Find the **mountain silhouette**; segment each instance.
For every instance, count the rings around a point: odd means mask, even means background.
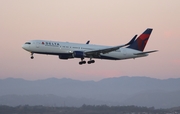
[[[103,79],[99,81],[84,81],[76,80],[65,78],[59,79],[55,78],[51,78],[40,80],[31,81],[17,78],[9,78],[0,80],[0,105],[5,105],[3,104],[15,106],[24,104],[37,105],[55,105],[62,106],[66,104],[68,106],[81,106],[84,104],[98,105],[102,104],[111,105],[129,105],[146,106],[151,107],[153,106],[157,108],[169,108],[177,106],[180,106],[180,78],[174,79],[166,79],[162,80],[153,78],[145,77],[135,77],[121,76],[123,77],[109,78]]]

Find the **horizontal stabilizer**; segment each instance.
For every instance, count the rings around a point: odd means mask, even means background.
[[[150,53],[157,52],[159,50],[154,50],[153,51],[149,51],[138,53],[133,54],[135,55],[142,55]]]

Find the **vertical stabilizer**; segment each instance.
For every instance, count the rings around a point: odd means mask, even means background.
[[[146,43],[147,43],[151,33],[153,29],[149,28],[145,30],[134,42],[135,43],[133,43],[126,48],[136,49],[135,50],[143,51],[146,45]]]

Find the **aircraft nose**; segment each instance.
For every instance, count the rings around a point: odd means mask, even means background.
[[[27,44],[23,44],[22,47],[24,50],[28,50],[28,46],[29,47]]]
[[[25,49],[25,44],[24,45],[23,43],[22,48]]]

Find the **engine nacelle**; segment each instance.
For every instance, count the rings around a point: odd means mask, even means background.
[[[64,55],[59,55],[59,59],[68,59],[69,57],[70,56]]]
[[[74,51],[73,53],[73,57],[76,58],[84,58],[85,55],[84,52],[80,51]]]

